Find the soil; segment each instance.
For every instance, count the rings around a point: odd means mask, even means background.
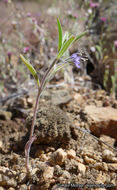
[[[116,99],[108,95],[105,91],[98,88],[97,86],[96,90],[92,89],[94,85],[89,76],[79,76],[74,84],[74,85],[63,83],[63,77],[61,80],[61,76],[56,76],[50,85],[48,85],[42,95],[37,113],[37,118],[35,128],[36,139],[31,148],[29,165],[31,170],[30,175],[27,174],[25,163],[24,147],[29,138],[30,129],[31,125],[36,94],[37,93],[34,89],[34,81],[32,80],[31,88],[27,81],[23,85],[28,89],[26,93],[19,93],[17,87],[14,96],[14,90],[8,89],[6,91],[12,94],[8,99],[3,98],[0,103],[1,104],[0,123],[0,190],[56,190],[81,189],[102,190],[110,189],[117,190],[117,146],[116,139],[102,134],[96,138],[90,131],[90,122],[88,114],[84,111],[87,105],[92,105],[103,108],[104,107],[112,107],[117,110],[117,103]],[[24,2],[23,6],[28,12],[33,7],[37,10],[36,3],[32,2],[31,3]],[[46,27],[47,28],[54,17],[50,13],[54,14],[52,9],[47,10],[51,16],[48,16]],[[67,7],[59,0],[58,7],[62,7],[62,11],[65,12],[70,5],[70,1]],[[49,29],[52,38],[56,39],[56,31],[52,30],[52,25]],[[66,15],[71,18],[75,19],[75,15],[67,12]],[[43,58],[47,61],[52,52],[48,52],[48,55]],[[84,21],[80,23],[80,28],[84,28]],[[44,11],[46,7],[42,4],[43,9]],[[81,48],[84,42],[80,43]],[[107,145],[101,142],[102,139]],[[81,16],[85,13],[81,11]],[[56,45],[52,46],[56,49]],[[71,19],[70,25],[73,21]],[[72,12],[74,14],[74,8]],[[109,144],[112,147],[108,147]],[[43,12],[43,17],[45,16]]]

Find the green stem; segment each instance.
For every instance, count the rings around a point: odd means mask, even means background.
[[[54,60],[48,69],[43,77],[41,83],[39,88],[38,86],[38,92],[35,105],[34,110],[33,118],[30,132],[30,136],[28,141],[25,146],[25,151],[26,165],[27,173],[30,174],[29,163],[29,159],[30,149],[32,144],[36,138],[36,135],[34,135],[34,128],[35,126],[37,113],[38,107],[39,102],[41,94],[43,90],[45,83],[46,80],[50,72],[53,67],[58,61],[59,60],[55,58]]]

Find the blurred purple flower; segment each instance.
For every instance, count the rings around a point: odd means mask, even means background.
[[[90,2],[90,7],[93,8],[99,7],[99,3]]]
[[[28,46],[26,47],[24,47],[23,52],[24,53],[28,53],[30,49],[30,47]]]
[[[31,17],[31,13],[29,11],[27,14],[27,17]]]
[[[107,18],[105,17],[101,17],[100,20],[105,23],[107,20]]]
[[[10,59],[12,55],[12,52],[9,51],[8,50],[7,55],[9,58]]]
[[[117,47],[117,40],[114,41],[114,46]]]
[[[77,68],[80,68],[80,64],[79,66],[81,57],[76,54],[78,53],[75,53],[71,55],[71,57]]]
[[[32,22],[37,25],[37,19],[34,17],[32,17]]]
[[[3,0],[4,3],[8,3],[8,0]]]

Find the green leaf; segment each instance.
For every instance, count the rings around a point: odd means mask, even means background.
[[[20,57],[23,62],[29,70],[36,80],[36,81],[39,87],[40,82],[39,84],[39,79],[36,71],[33,66],[29,63],[29,61],[25,59],[23,55],[20,54]]]
[[[59,37],[58,42],[58,51],[61,49],[62,45],[62,29],[61,24],[59,19],[57,18],[58,32]]]
[[[73,42],[74,43],[84,36],[87,32],[86,30],[85,32],[83,32],[75,37],[75,38]]]
[[[73,36],[71,36],[63,45],[60,51],[59,52],[58,56],[57,57],[58,59],[62,57],[62,56],[67,50],[72,43],[75,37]]]
[[[64,44],[69,38],[70,37],[68,31],[66,31],[64,35],[62,40],[62,44]]]

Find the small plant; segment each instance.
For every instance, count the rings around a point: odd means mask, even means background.
[[[42,92],[46,85],[46,83],[50,81],[56,73],[56,72],[65,67],[69,64],[75,63],[75,64],[79,69],[80,59],[82,59],[82,56],[77,53],[75,53],[71,56],[70,57],[66,57],[64,56],[66,51],[68,50],[68,48],[86,34],[86,32],[84,32],[76,36],[73,35],[68,33],[63,36],[62,28],[59,19],[57,19],[58,31],[58,53],[47,70],[42,78],[41,82],[36,71],[33,67],[29,62],[29,61],[25,59],[23,55],[20,55],[21,59],[27,67],[31,73],[34,77],[37,83],[38,91],[36,99],[36,101],[34,109],[34,113],[31,127],[29,140],[28,141],[25,146],[25,150],[26,164],[27,173],[30,174],[29,163],[29,159],[30,149],[32,144],[36,138],[36,136],[34,133],[34,129],[36,120],[36,116],[39,102]]]

